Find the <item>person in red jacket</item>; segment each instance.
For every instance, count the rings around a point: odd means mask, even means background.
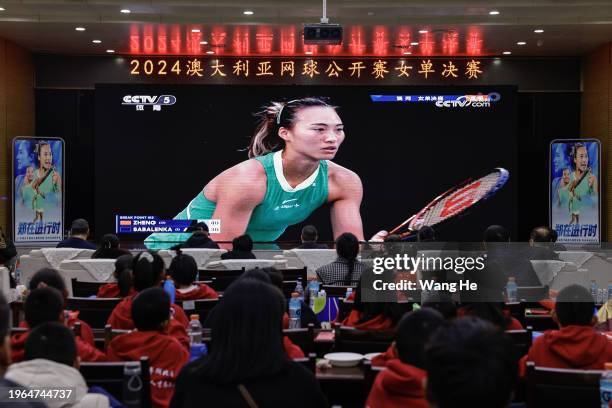
[[[457,316],[460,317],[468,315],[475,316],[490,322],[502,330],[522,330],[524,329],[521,323],[515,318],[510,315],[509,311],[504,310],[501,303],[495,302],[471,302],[465,303],[457,310]]]
[[[25,318],[28,328],[34,328],[42,323],[49,322],[59,322],[65,325],[66,324],[63,307],[64,303],[62,296],[59,291],[51,287],[46,287],[32,290],[28,295],[24,306]],[[77,336],[75,339],[77,348],[78,355],[83,362],[97,362],[106,361],[106,355]],[[16,362],[24,360],[25,344],[31,330],[28,331],[20,333],[15,333],[11,338],[11,346],[12,360]]]
[[[386,368],[377,375],[367,400],[366,407],[372,408],[401,407],[428,408],[428,404],[425,396],[424,381],[426,375],[424,354],[426,345],[434,331],[444,323],[444,317],[434,309],[426,308],[408,314],[402,318],[397,327],[397,335],[393,347],[396,352],[397,358],[389,359],[386,363]]]
[[[164,264],[162,259],[157,253],[149,252],[142,252],[133,258],[132,267],[132,278],[134,291],[138,293],[143,290],[152,287],[160,287],[164,274]],[[132,302],[135,295],[131,295],[124,298],[115,308],[112,312],[107,322],[115,329],[121,329],[130,330],[135,327],[132,319],[131,312]],[[183,309],[175,304],[170,304],[172,316],[170,324],[170,329],[172,332],[172,326],[177,325],[173,321],[177,322],[182,326],[185,332],[188,325],[189,321]]]
[[[98,298],[122,298],[136,294],[132,286],[132,275],[131,268],[133,257],[130,253],[117,258],[115,262],[115,270],[113,271],[113,275],[116,280],[116,282],[105,284],[99,287],[96,296]]]
[[[169,270],[170,275],[174,282],[176,290],[176,300],[218,299],[218,295],[214,290],[204,283],[195,284],[198,272],[197,264],[195,260],[192,256],[181,253],[180,248],[175,256],[172,260]]]
[[[56,289],[62,294],[64,301],[64,307],[66,306],[68,295],[68,291],[66,287],[65,282],[57,270],[50,268],[42,268],[32,277],[29,283],[29,290],[45,287],[51,287]],[[64,314],[65,322],[68,327],[72,329],[76,323],[80,323],[81,329],[79,338],[94,347],[95,345],[93,331],[89,324],[83,321],[78,318],[79,312],[74,310],[70,311],[65,309]],[[28,326],[26,322],[20,322],[19,326],[22,327],[27,328]]]
[[[152,400],[154,408],[164,408],[168,406],[172,397],[176,380],[180,371],[189,362],[189,354],[176,338],[167,333],[167,327],[171,319],[170,314],[170,299],[167,293],[159,288],[149,288],[142,291],[136,296],[131,304],[131,313],[136,330],[113,338],[107,351],[109,361],[137,361],[144,356],[148,357],[150,366]]]
[[[597,322],[597,318],[594,313],[594,302],[589,290],[579,285],[570,285],[560,291],[557,298],[552,316],[559,326],[560,330],[548,330],[541,336],[535,339],[527,355],[522,358],[520,366],[522,376],[526,373],[526,361],[532,361],[537,366],[556,368],[583,369],[603,369],[606,362],[612,362],[612,342],[603,334],[595,331],[594,326]]]
[[[347,317],[342,321],[342,325],[356,328],[362,330],[385,331],[390,331],[394,330],[397,323],[407,311],[407,304],[401,304],[393,302],[363,302],[361,299],[361,284],[360,282],[354,292],[355,294],[353,308]]]

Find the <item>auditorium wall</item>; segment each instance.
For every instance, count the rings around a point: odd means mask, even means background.
[[[5,231],[10,232],[11,216],[11,156],[11,141],[13,137],[34,135],[35,126],[34,95],[35,72],[33,60],[31,55],[28,51],[12,42],[0,38],[0,185],[0,225]]]
[[[609,163],[609,153],[612,146],[612,43],[608,43],[589,53],[583,58],[582,79],[583,86],[581,120],[581,132],[584,137],[600,138],[602,146],[602,159],[603,163],[600,186],[602,186],[605,197],[602,201],[603,205],[602,211],[603,225],[607,228],[603,236],[607,242],[612,240],[612,167]]]

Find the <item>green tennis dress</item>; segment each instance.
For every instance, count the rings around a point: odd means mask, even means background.
[[[588,179],[587,175],[578,186],[574,189],[574,196],[570,200],[570,213],[578,216],[583,205],[583,199],[593,194],[593,190],[592,186],[589,186]],[[574,172],[570,172],[570,179],[573,183],[576,179]]]
[[[327,202],[328,196],[328,161],[320,161],[317,169],[306,179],[296,187],[291,187],[284,177],[282,165],[282,150],[254,158],[261,163],[264,168],[267,180],[266,191],[263,201],[254,208],[245,233],[251,236],[254,241],[267,242],[276,240],[285,230],[289,226],[302,222],[316,209]],[[216,207],[216,203],[208,200],[201,191],[174,219],[185,219],[194,220],[211,219]],[[151,249],[166,249],[186,240],[190,237],[191,233],[154,233],[145,239],[145,245]],[[221,231],[223,231],[223,222],[221,222]]]

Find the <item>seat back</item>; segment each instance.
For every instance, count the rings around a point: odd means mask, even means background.
[[[534,315],[526,314],[524,320],[524,324],[527,326],[531,326],[534,331],[557,330],[559,327],[557,323],[553,320],[551,315]]]
[[[514,344],[517,358],[521,358],[523,356],[527,354],[532,344],[532,329],[529,325],[525,330],[510,330],[505,332],[512,340]]]
[[[293,361],[302,365],[312,372],[314,376],[316,372],[316,353],[309,353],[306,357],[293,359]]]
[[[70,310],[79,311],[79,319],[84,321],[89,324],[92,328],[104,328],[113,310],[122,299],[120,298],[93,298],[69,297],[67,300],[67,309]]]
[[[334,350],[340,352],[352,352],[364,354],[375,352],[382,352],[386,351],[394,340],[394,332],[390,331],[375,331],[361,330],[345,326],[340,326],[335,328],[335,346]]]
[[[603,371],[595,370],[576,370],[536,367],[533,362],[527,362],[526,380],[527,408],[548,406],[579,407],[600,407],[600,379]]]
[[[299,346],[306,355],[315,351],[314,346],[314,324],[310,323],[307,328],[291,329],[287,329],[283,330],[283,334],[289,338],[293,343]]]
[[[181,307],[185,312],[188,317],[192,314],[199,314],[200,321],[203,325],[211,310],[218,304],[219,300],[217,299],[199,299],[201,300],[185,301],[175,301],[175,304]]]
[[[355,286],[333,285],[323,285],[322,284],[321,289],[326,291],[324,292],[330,297],[336,297],[343,298],[347,295],[346,294],[348,288],[353,288],[351,289],[355,290]]]
[[[521,302],[537,302],[543,299],[549,298],[548,297],[549,286],[518,286],[517,289],[517,299]]]
[[[94,386],[100,386],[120,401],[124,401],[123,389],[124,387],[124,370],[127,365],[140,364],[140,383],[142,384],[141,395],[141,407],[151,407],[151,390],[150,381],[149,362],[147,357],[142,357],[139,362],[89,363],[81,363],[79,369],[89,387]]]
[[[291,280],[296,281],[301,278],[304,288],[307,284],[307,268],[305,267],[303,268],[284,268],[286,269],[276,268],[282,275],[285,281]]]
[[[89,297],[98,293],[98,289],[103,285],[107,282],[88,282],[80,281],[76,278],[72,278],[71,280],[73,296],[78,297]]]

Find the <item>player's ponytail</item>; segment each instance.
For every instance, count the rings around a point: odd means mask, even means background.
[[[307,107],[319,106],[337,108],[329,104],[322,98],[307,97],[305,98],[292,100],[287,102],[272,102],[260,111],[255,114],[258,120],[255,131],[248,148],[248,154],[250,158],[264,155],[270,152],[284,148],[284,140],[278,136],[278,131],[281,127],[292,128],[296,120],[296,113],[301,109]]]

